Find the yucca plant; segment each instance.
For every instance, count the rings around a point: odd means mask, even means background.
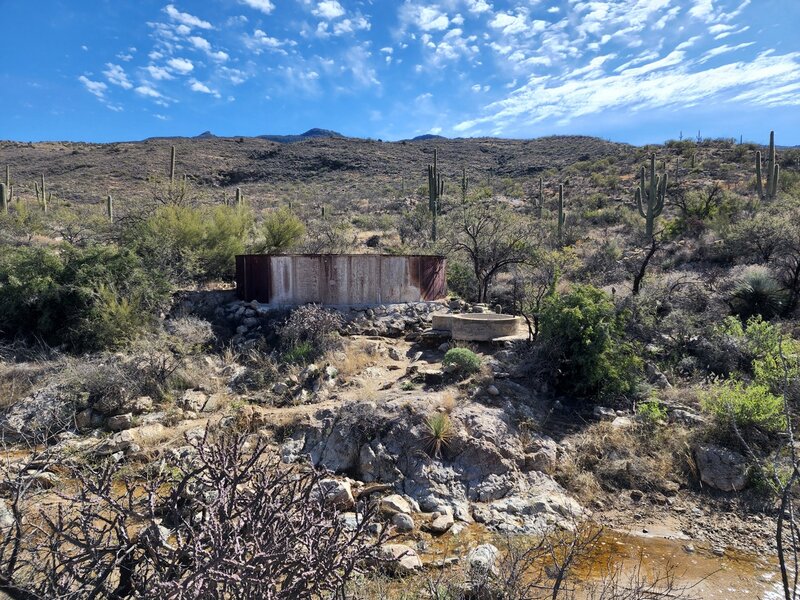
[[[759,315],[766,320],[781,314],[786,304],[786,292],[768,269],[761,267],[754,267],[745,272],[741,277],[733,291],[729,303],[731,310],[745,322],[752,317]]]
[[[441,459],[441,453],[444,448],[448,447],[454,436],[453,426],[450,417],[444,413],[436,413],[426,419],[426,449],[431,456],[436,459]]]

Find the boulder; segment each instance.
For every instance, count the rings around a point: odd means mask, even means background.
[[[715,445],[698,445],[693,451],[702,482],[721,491],[739,491],[745,488],[747,484],[747,462],[744,456],[736,452]]]
[[[468,569],[473,572],[486,573],[493,571],[500,554],[499,549],[495,546],[491,544],[482,544],[471,550],[467,555],[466,561]]]
[[[186,390],[183,395],[179,404],[181,408],[191,411],[198,412],[202,411],[204,408],[208,399],[208,395],[204,392],[200,390]]]
[[[449,530],[454,525],[454,519],[452,515],[447,513],[438,515],[429,525],[430,531],[435,534],[442,534]]]
[[[111,431],[120,431],[130,429],[133,425],[133,417],[132,413],[126,413],[126,414],[111,416],[106,421],[106,427]]]
[[[130,412],[138,415],[152,411],[154,404],[152,398],[148,396],[140,396],[130,401],[125,408],[129,409],[125,412]]]
[[[407,545],[401,544],[385,544],[379,548],[379,559],[383,567],[387,572],[399,575],[405,575],[410,574],[422,568],[423,564],[417,552]]]
[[[12,405],[0,418],[0,436],[7,441],[22,441],[41,442],[43,438],[48,438],[57,434],[71,426],[74,420],[75,408],[74,399],[55,387],[51,387],[36,392]]]
[[[393,514],[396,513],[400,513],[408,515],[412,514],[412,509],[410,503],[398,494],[393,494],[380,499],[380,511]]]
[[[356,505],[353,496],[351,486],[349,482],[332,479],[323,479],[319,481],[319,493],[326,503],[343,510],[350,510]]]
[[[603,406],[595,405],[593,411],[593,418],[600,420],[612,420],[616,418],[616,412],[612,409]]]
[[[405,533],[413,531],[415,525],[413,519],[410,515],[402,513],[395,513],[391,520],[397,531],[401,533]]]

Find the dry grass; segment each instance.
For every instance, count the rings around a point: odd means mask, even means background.
[[[456,407],[462,397],[458,390],[452,388],[448,388],[439,393],[438,409],[446,414],[450,414]]]
[[[330,363],[337,368],[341,376],[346,378],[360,375],[366,368],[377,365],[378,354],[370,353],[370,348],[374,348],[374,343],[367,340],[354,340],[347,345],[344,351],[336,351],[328,353],[324,358],[325,361]]]
[[[40,378],[52,369],[50,365],[35,363],[12,363],[10,364],[0,364],[0,410],[11,406],[30,393]]]
[[[691,466],[687,461],[689,442],[689,431],[676,426],[653,429],[641,427],[615,428],[608,422],[601,422],[589,426],[573,441],[575,449],[573,453],[561,461],[556,476],[559,482],[585,502],[589,501],[601,490],[634,489],[660,491],[665,489],[669,483],[683,480],[691,476]]]

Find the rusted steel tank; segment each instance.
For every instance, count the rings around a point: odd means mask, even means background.
[[[370,305],[438,300],[446,296],[446,260],[442,256],[358,254],[316,254],[260,255],[253,254],[236,256],[236,272],[237,294],[241,300],[259,302],[279,306],[287,306],[315,303],[330,305]]]

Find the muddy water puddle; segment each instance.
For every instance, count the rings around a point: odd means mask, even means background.
[[[726,548],[723,555],[706,543],[688,539],[666,531],[651,531],[646,535],[607,530],[602,533],[591,556],[579,562],[573,574],[574,579],[585,582],[599,581],[611,565],[620,566],[623,581],[641,561],[641,573],[650,578],[664,574],[669,570],[673,575],[678,586],[692,586],[686,593],[704,600],[779,600],[783,598],[776,556],[762,556]],[[502,549],[504,540],[476,525],[472,525],[456,536],[446,535],[430,541],[420,553],[426,565],[450,557],[464,558],[469,550],[482,543],[493,543]]]

